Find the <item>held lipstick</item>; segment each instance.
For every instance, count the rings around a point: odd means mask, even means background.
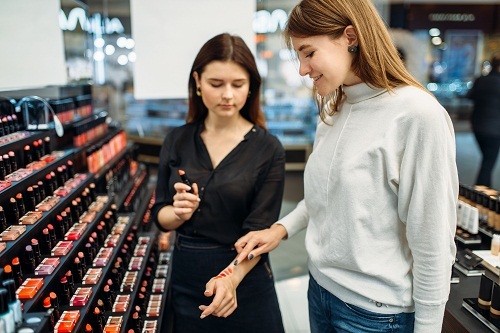
[[[187,176],[185,172],[185,171],[179,169],[178,172],[181,179],[183,183],[191,187],[190,188],[188,191],[190,193],[194,193],[194,192],[191,181],[190,180]]]

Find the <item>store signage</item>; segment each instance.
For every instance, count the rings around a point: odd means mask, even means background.
[[[411,30],[438,28],[442,30],[454,29],[471,30],[481,30],[486,33],[494,30],[494,15],[496,11],[495,5],[444,5],[440,4],[436,5],[428,4],[413,4],[408,7],[408,28]]]
[[[59,15],[59,23],[61,30],[66,30],[73,31],[77,28],[78,24],[82,30],[92,33],[97,33],[101,34],[104,33],[109,34],[116,33],[120,34],[124,32],[124,28],[120,20],[116,18],[109,19],[109,18],[102,19],[100,14],[96,14],[92,17],[88,18],[84,9],[80,8],[73,8],[69,13],[67,17],[63,10],[61,8]],[[102,27],[104,27],[104,31],[96,31],[99,30],[103,30]]]
[[[260,10],[255,13],[252,24],[254,32],[260,34],[273,33],[277,31],[278,27],[283,30],[288,19],[288,14],[282,9],[276,9],[272,11],[272,13],[266,10]]]
[[[435,22],[446,22],[444,21],[453,22],[474,22],[476,19],[475,15],[470,13],[432,13],[430,14],[429,15],[429,20]]]

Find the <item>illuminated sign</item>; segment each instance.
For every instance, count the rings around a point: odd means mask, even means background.
[[[120,20],[116,18],[109,19],[109,18],[102,19],[100,14],[94,14],[94,17],[88,18],[85,11],[81,8],[73,8],[69,13],[67,17],[63,10],[60,10],[59,17],[59,25],[62,30],[74,31],[79,24],[82,30],[92,33],[104,33],[109,34],[116,33],[120,34],[124,32],[124,28]],[[102,27],[104,27],[104,31],[102,31]]]
[[[260,10],[255,13],[252,24],[253,30],[256,33],[262,34],[269,33],[273,33],[277,31],[278,27],[283,30],[288,19],[288,15],[284,10],[280,9],[276,9],[271,13],[266,10]]]
[[[474,14],[470,13],[433,13],[429,14],[429,21],[440,22],[446,21],[451,22],[474,22],[476,18]]]

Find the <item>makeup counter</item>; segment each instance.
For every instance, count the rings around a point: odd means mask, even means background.
[[[457,229],[455,238],[457,246],[457,255],[453,270],[450,295],[446,307],[442,332],[451,333],[473,332],[475,333],[500,332],[500,258],[499,254],[500,244],[500,191],[482,186],[469,186],[460,184],[457,211]]]
[[[0,100],[0,332],[62,332],[114,332],[138,333],[168,332],[171,321],[168,306],[172,234],[159,232],[150,218],[150,210],[155,200],[154,184],[150,183],[148,166],[137,161],[137,146],[129,142],[125,131],[111,122],[105,111],[93,109],[85,86],[69,89],[57,88],[57,94],[50,93],[50,97],[34,98],[11,97]],[[53,107],[48,113],[46,102]],[[78,100],[85,102],[80,110]]]

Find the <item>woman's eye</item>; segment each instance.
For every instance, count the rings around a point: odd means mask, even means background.
[[[212,84],[211,86],[215,88],[218,88],[223,86],[220,84]]]
[[[313,56],[315,52],[316,51],[313,51],[307,55],[306,58],[309,58]]]

